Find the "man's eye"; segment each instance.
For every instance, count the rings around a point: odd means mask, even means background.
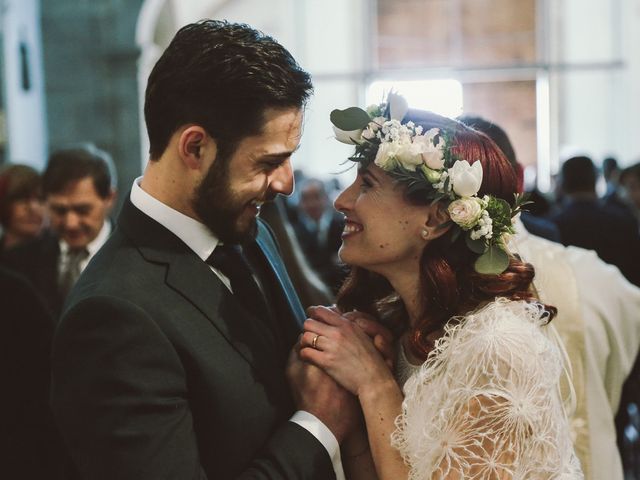
[[[91,210],[91,207],[87,206],[81,206],[83,207],[78,207],[74,208],[75,213],[82,216],[89,214]]]
[[[50,209],[51,212],[56,215],[63,216],[66,214],[67,210],[67,209],[63,207],[59,207],[51,206]]]
[[[276,169],[282,164],[279,162],[264,162],[263,164],[263,168],[266,170],[271,171]]]

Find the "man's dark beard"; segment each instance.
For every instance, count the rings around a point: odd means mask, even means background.
[[[255,238],[257,231],[257,222],[254,217],[249,226],[241,230],[237,222],[247,204],[240,204],[234,197],[230,189],[228,162],[217,162],[212,165],[200,185],[197,187],[193,201],[193,207],[203,224],[216,235],[222,243],[242,243]]]

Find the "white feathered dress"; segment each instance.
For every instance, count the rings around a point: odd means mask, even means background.
[[[404,385],[403,411],[396,421],[397,429],[392,437],[392,444],[400,451],[410,468],[410,480],[443,479],[583,479],[571,440],[565,406],[559,392],[560,377],[566,373],[564,352],[542,306],[535,303],[499,299],[449,325],[424,364],[415,368]],[[405,355],[399,355],[400,370],[409,371]]]

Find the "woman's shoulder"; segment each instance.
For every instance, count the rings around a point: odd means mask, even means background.
[[[499,298],[478,309],[456,318],[446,327],[445,334],[437,343],[435,355],[446,361],[451,366],[458,364],[467,369],[469,364],[474,364],[479,368],[486,367],[486,364],[506,363],[511,365],[526,364],[534,365],[540,361],[545,364],[549,361],[557,364],[558,354],[556,342],[552,340],[553,335],[548,332],[549,315],[544,306],[536,302],[516,301]]]
[[[462,316],[454,318],[447,329],[450,333],[472,337],[478,334],[487,334],[497,337],[505,337],[518,336],[523,333],[542,332],[550,320],[550,315],[545,306],[536,301],[512,300],[500,297]]]

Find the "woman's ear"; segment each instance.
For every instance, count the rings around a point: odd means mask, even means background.
[[[428,207],[427,213],[427,217],[423,225],[420,234],[423,240],[431,241],[443,235],[450,229],[450,225],[445,225],[450,219],[448,211],[442,202],[436,202]]]
[[[182,132],[179,137],[178,144],[178,153],[182,161],[187,168],[195,170],[208,170],[209,166],[208,158],[215,158],[216,149],[216,143],[200,125],[188,125]],[[210,153],[213,148],[213,157]]]

